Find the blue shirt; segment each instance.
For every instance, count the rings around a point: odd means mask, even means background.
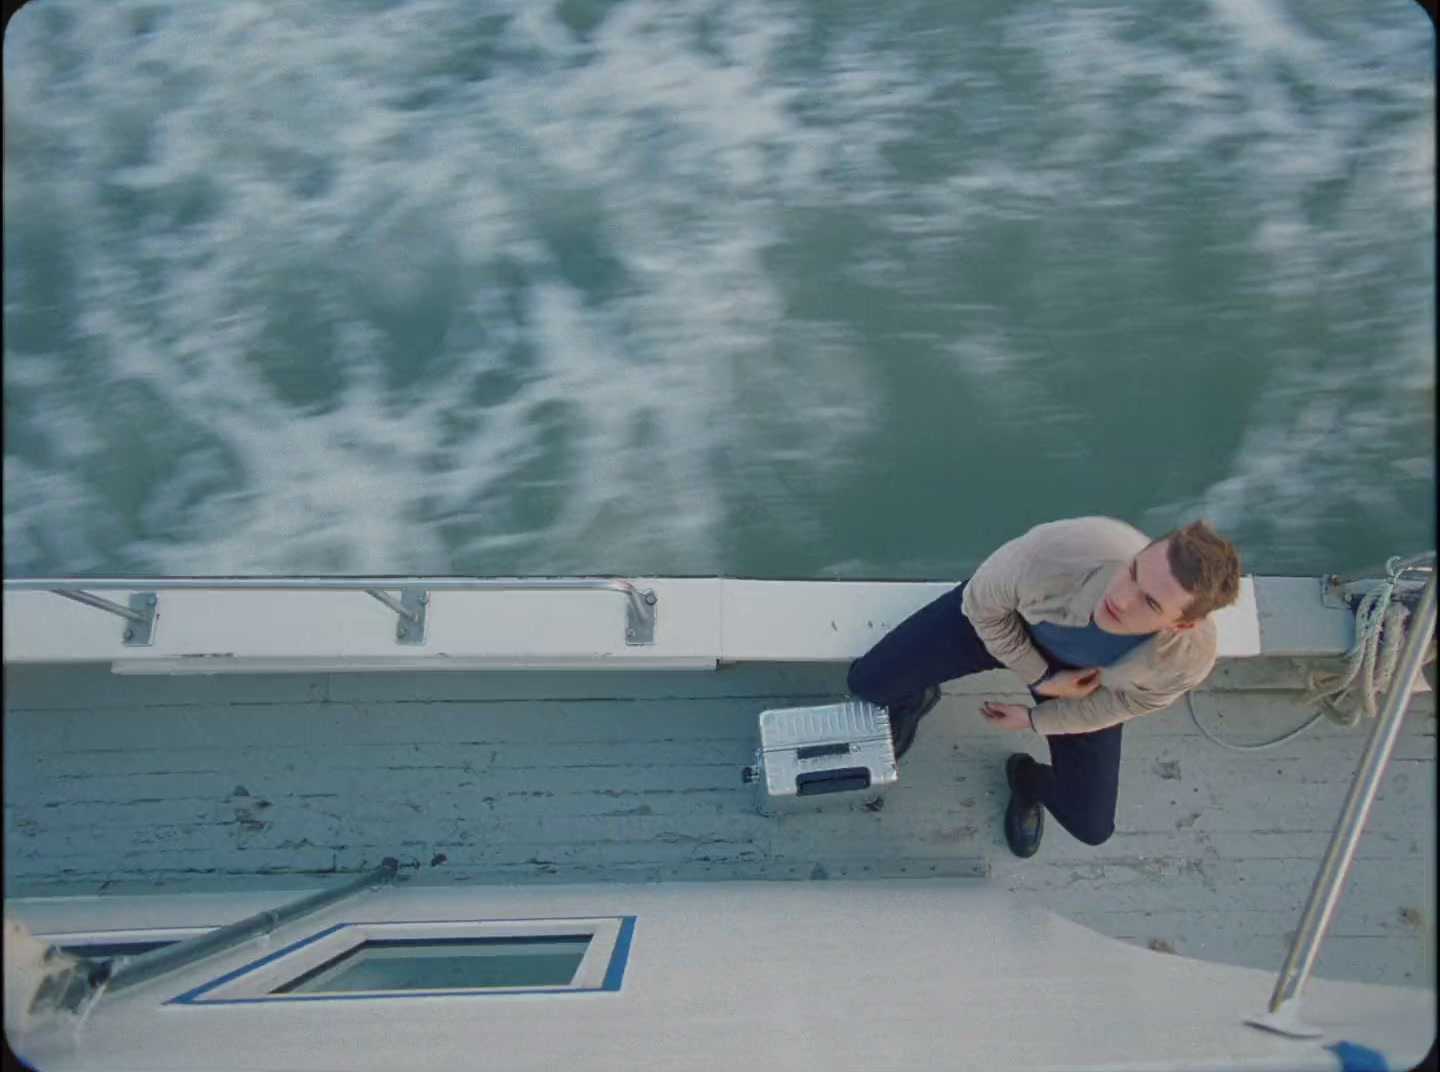
[[[1105,632],[1093,620],[1086,627],[1070,627],[1042,622],[1028,625],[1031,638],[1048,661],[1073,668],[1109,667],[1125,655],[1151,638],[1155,634],[1119,635]]]
[[[1151,638],[1154,634],[1130,635],[1117,635],[1103,631],[1093,620],[1086,627],[1070,627],[1047,623],[1027,623],[1030,635],[1037,647],[1052,664],[1052,669],[1040,681],[1048,680],[1056,671],[1054,664],[1077,669],[1109,666]],[[1031,695],[1039,702],[1047,699],[1030,686]]]

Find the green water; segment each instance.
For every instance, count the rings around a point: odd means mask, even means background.
[[[147,4],[143,9],[43,0],[20,13],[5,39],[5,550],[7,575],[137,573],[721,574],[762,577],[957,578],[1026,526],[1058,517],[1109,513],[1155,532],[1202,515],[1237,539],[1253,573],[1349,572],[1434,545],[1434,33],[1413,3],[1198,4],[690,3],[429,4],[306,0],[270,14],[236,5]]]

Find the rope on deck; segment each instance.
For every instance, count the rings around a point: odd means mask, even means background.
[[[1363,716],[1372,719],[1377,716],[1379,700],[1389,688],[1405,641],[1411,610],[1395,593],[1404,569],[1400,569],[1401,558],[1393,557],[1387,563],[1387,576],[1363,597],[1356,612],[1356,642],[1337,667],[1314,669],[1308,672],[1305,699],[1319,704],[1323,713],[1342,726],[1355,727]]]
[[[1208,732],[1199,720],[1192,693],[1186,693],[1187,705],[1196,728],[1211,742],[1233,751],[1257,751],[1276,747],[1298,737],[1325,716],[1345,727],[1354,728],[1363,714],[1370,719],[1377,717],[1378,703],[1391,684],[1405,640],[1410,608],[1395,594],[1402,575],[1419,566],[1403,565],[1399,556],[1387,560],[1385,578],[1363,596],[1356,612],[1356,640],[1349,653],[1329,665],[1307,671],[1304,700],[1319,704],[1320,710],[1302,725],[1273,740],[1250,745],[1238,745],[1218,739]]]

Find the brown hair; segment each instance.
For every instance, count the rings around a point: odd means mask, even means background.
[[[1197,521],[1181,528],[1172,530],[1154,542],[1167,541],[1167,558],[1173,577],[1193,598],[1182,614],[1181,622],[1198,621],[1212,611],[1233,604],[1238,597],[1241,568],[1236,547],[1230,540],[1220,536],[1204,521]]]

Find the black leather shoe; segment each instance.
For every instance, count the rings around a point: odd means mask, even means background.
[[[1016,784],[1017,774],[1026,766],[1035,762],[1029,754],[1019,753],[1009,756],[1006,762],[1006,777],[1011,790],[1011,795],[1005,816],[1004,825],[1006,841],[1013,853],[1020,858],[1031,858],[1038,850],[1044,833],[1044,806],[1040,802],[1031,800],[1022,794]]]
[[[896,704],[887,709],[890,718],[892,739],[894,743],[895,757],[897,762],[913,743],[921,718],[937,705],[942,694],[939,686],[931,686],[915,697]]]

